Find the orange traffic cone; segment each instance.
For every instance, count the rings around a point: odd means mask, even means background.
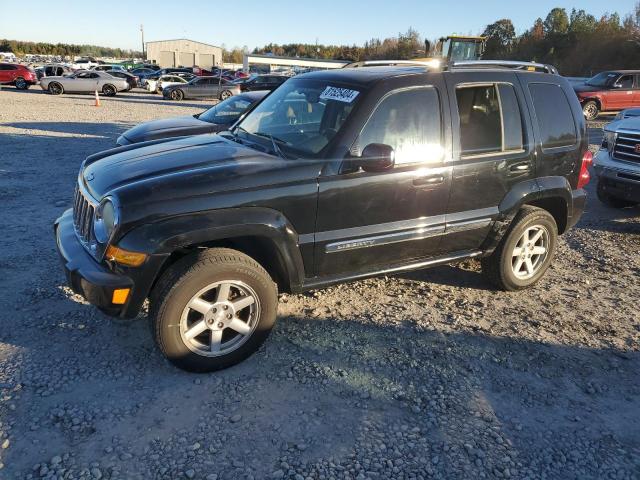
[[[98,107],[100,106],[100,101],[99,96],[97,90],[95,90],[95,106]]]

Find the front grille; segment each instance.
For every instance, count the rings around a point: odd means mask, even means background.
[[[620,132],[617,136],[613,152],[613,157],[620,160],[640,163],[640,132],[636,133],[628,132]]]
[[[76,187],[73,209],[73,216],[76,233],[81,241],[86,245],[93,243],[93,221],[95,208],[93,203],[83,194],[80,188]]]

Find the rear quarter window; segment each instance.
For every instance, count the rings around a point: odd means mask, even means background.
[[[540,134],[543,149],[549,149],[574,146],[577,142],[577,130],[570,104],[564,91],[559,85],[543,83],[531,83],[529,87],[533,103]]]

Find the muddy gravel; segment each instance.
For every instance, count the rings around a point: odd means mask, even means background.
[[[118,135],[139,121],[200,112],[207,102],[172,103],[144,93],[121,94],[94,107],[92,97],[77,95],[53,97],[34,89],[24,92],[0,90],[0,460],[1,479],[397,479],[455,478],[580,479],[640,479],[640,209],[614,210],[602,206],[592,194],[581,222],[560,240],[555,263],[537,287],[518,293],[497,292],[484,281],[475,262],[347,284],[302,295],[282,295],[276,329],[261,350],[243,364],[215,374],[195,375],[176,370],[154,348],[145,317],[125,322],[106,317],[67,289],[54,246],[52,222],[70,203],[80,162],[88,155],[113,146]],[[590,134],[596,143],[600,125],[594,124]]]

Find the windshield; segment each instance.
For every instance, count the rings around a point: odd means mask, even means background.
[[[231,97],[228,99],[221,102],[215,106],[198,115],[198,119],[211,123],[229,125],[235,122],[253,103],[253,101],[238,95],[237,97]]]
[[[449,39],[445,41],[443,48],[443,57],[447,58],[452,61],[460,61],[477,60],[481,56],[482,45],[480,42],[473,40]]]
[[[618,74],[614,72],[603,72],[596,75],[587,81],[586,85],[598,87],[606,87],[611,85],[615,80],[618,76]]]
[[[329,143],[342,127],[359,99],[359,91],[349,88],[345,88],[332,82],[300,79],[292,79],[285,82],[254,109],[235,129],[235,133],[240,136],[266,138],[265,146],[277,142],[281,150],[299,156],[315,156]]]

